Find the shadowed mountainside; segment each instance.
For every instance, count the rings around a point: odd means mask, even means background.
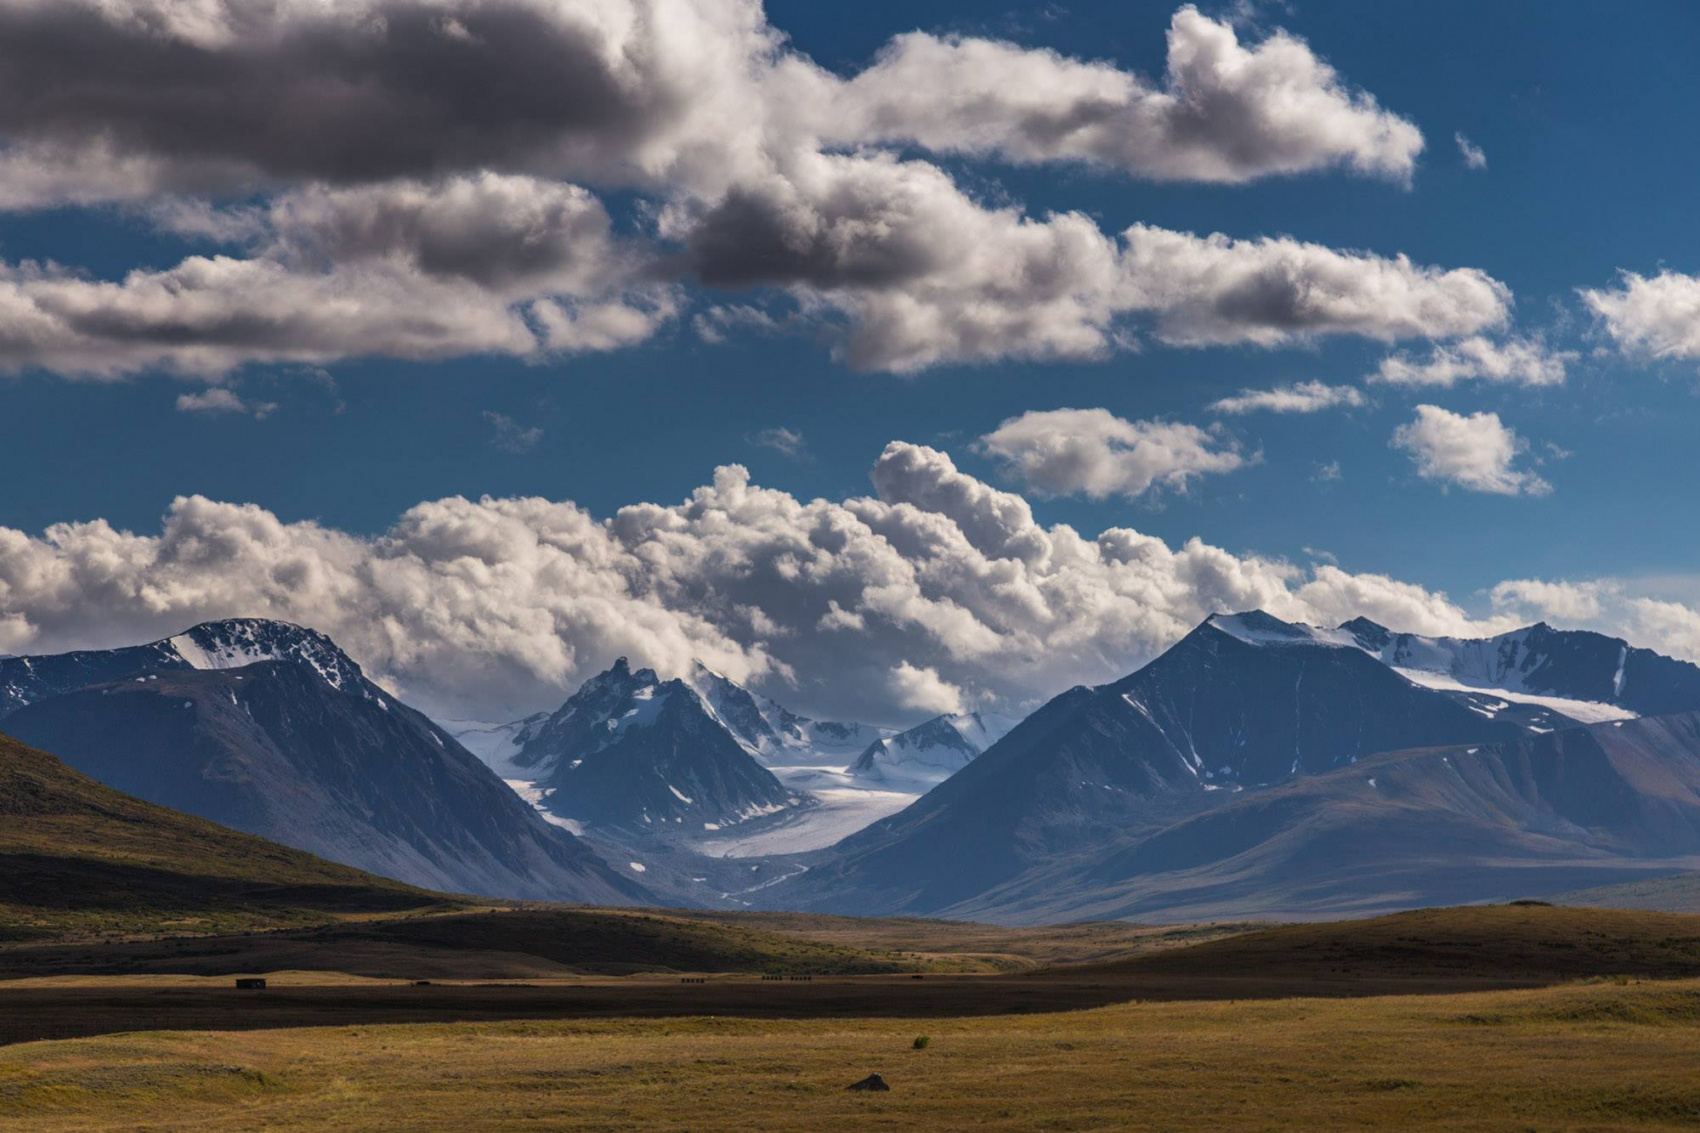
[[[419,890],[133,798],[73,771],[53,757],[0,734],[0,941],[36,939],[69,934],[248,930],[325,922],[345,917],[453,907],[453,899]]]

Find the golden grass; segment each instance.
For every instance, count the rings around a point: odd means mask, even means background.
[[[952,1020],[769,1021],[710,1019],[446,1025],[121,1036],[0,1048],[0,1129],[212,1128],[467,1129],[999,1129],[1401,1127],[1447,1129],[1688,1128],[1700,1122],[1700,1079],[1693,1056],[1700,1039],[1700,981],[1641,983],[1610,981],[1537,990],[1438,997],[1127,1005],[1065,1014]],[[877,1069],[893,1084],[890,1094],[851,1094],[842,1088]]]

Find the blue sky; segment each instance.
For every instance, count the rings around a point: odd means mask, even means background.
[[[260,506],[286,524],[310,519],[353,536],[380,536],[412,505],[449,496],[532,496],[575,501],[599,518],[636,502],[678,503],[729,462],[800,500],[868,495],[873,462],[894,439],[944,450],[967,475],[1028,497],[1041,524],[1066,523],[1087,534],[1129,526],[1178,547],[1194,537],[1238,555],[1327,562],[1443,592],[1472,616],[1495,613],[1485,592],[1506,579],[1621,580],[1635,595],[1687,599],[1700,530],[1681,519],[1700,506],[1692,439],[1700,433],[1695,357],[1653,358],[1616,340],[1578,297],[1578,288],[1613,288],[1621,271],[1700,273],[1691,197],[1700,172],[1692,46],[1700,37],[1700,10],[1679,3],[1637,6],[1633,19],[1582,3],[1368,5],[1306,1],[1257,9],[1237,26],[1245,44],[1285,28],[1336,69],[1345,84],[1421,130],[1425,143],[1409,185],[1333,167],[1230,184],[1164,181],[1068,162],[1029,164],[946,154],[929,158],[980,201],[1018,203],[1030,216],[1079,209],[1112,234],[1134,224],[1246,239],[1269,236],[1488,273],[1516,297],[1500,336],[1537,336],[1549,351],[1575,351],[1560,385],[1476,381],[1417,389],[1364,381],[1393,349],[1422,356],[1432,344],[1331,334],[1281,346],[1170,347],[1136,324],[1137,347],[1087,359],[948,361],[912,374],[858,372],[836,359],[822,327],[775,335],[735,329],[717,344],[697,333],[692,318],[719,303],[790,303],[776,291],[687,287],[683,312],[636,346],[564,356],[461,355],[423,362],[389,357],[246,363],[214,379],[264,415],[181,411],[177,399],[209,389],[208,377],[147,368],[97,380],[26,361],[0,387],[0,524],[36,538],[51,523],[99,519],[147,535],[179,494]],[[1092,3],[1015,7],[995,17],[964,3],[820,5],[779,0],[765,9],[794,49],[842,75],[858,72],[893,35],[912,30],[998,39],[1160,77],[1173,4]],[[1238,447],[1244,466],[1175,487],[1098,498],[1037,492],[973,443],[1012,417],[1063,408],[1100,408],[1120,419],[1218,427],[1213,444]],[[0,260],[52,260],[106,280],[220,246],[164,231],[137,206],[49,206],[0,213]],[[1390,443],[1423,403],[1461,415],[1491,411],[1528,446],[1516,463],[1551,486],[1546,494],[1498,494],[1419,475],[1411,453]],[[1234,393],[1314,381],[1362,388],[1369,404],[1314,413],[1221,415],[1210,404]],[[650,221],[643,194],[605,190],[617,230],[635,233]],[[804,438],[796,454],[760,443],[780,427]],[[1467,168],[1454,132],[1481,147],[1487,167]]]

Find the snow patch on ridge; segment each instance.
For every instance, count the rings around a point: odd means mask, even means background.
[[[585,833],[582,824],[574,820],[557,816],[547,809],[545,802],[546,797],[550,792],[536,786],[533,781],[521,779],[504,779],[505,784],[530,805],[546,822],[563,829],[576,836],[581,836]]]
[[[1476,693],[1486,692],[1502,700],[1550,709],[1581,723],[1590,724],[1637,719],[1637,713],[1613,704],[1533,694],[1496,687],[1487,688],[1465,683],[1449,675],[1428,670],[1396,667],[1394,671],[1417,685],[1437,690]],[[1476,708],[1481,714],[1491,717],[1508,705],[1500,705],[1496,710]],[[1531,729],[1545,732],[1553,729]]]

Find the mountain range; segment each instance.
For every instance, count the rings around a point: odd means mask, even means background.
[[[810,720],[698,663],[684,677],[663,680],[652,669],[634,669],[623,659],[585,682],[557,711],[506,724],[465,726],[457,733],[542,812],[607,846],[612,861],[640,852],[652,862],[657,842],[688,845],[708,857],[746,857],[819,848],[909,804],[977,756],[1012,725],[1001,716],[941,715],[899,733],[865,724]],[[685,869],[699,885],[702,867]]]
[[[773,907],[1031,920],[1108,916],[1299,915],[1424,904],[1424,891],[1475,900],[1547,885],[1572,888],[1643,872],[1651,861],[1693,855],[1681,777],[1655,788],[1647,771],[1618,778],[1559,755],[1595,732],[1610,753],[1661,724],[1635,721],[1635,705],[1700,710],[1700,669],[1603,638],[1537,626],[1480,642],[1399,636],[1362,619],[1328,631],[1252,613],[1211,617],[1152,663],[1116,683],[1066,691],[912,806],[809,859],[807,872],[762,894]],[[1451,781],[1459,760],[1515,759],[1528,777],[1504,788],[1521,800],[1470,796]],[[1424,769],[1434,782],[1396,797],[1365,764],[1377,758]],[[1610,789],[1617,808],[1608,815],[1555,806],[1553,798]],[[1637,758],[1651,766],[1675,758],[1692,736],[1679,726]],[[1492,856],[1499,870],[1472,869]],[[1455,827],[1474,823],[1468,840]]]
[[[1700,668],[1601,635],[1536,625],[1482,640],[1400,634],[1362,618],[1331,628],[1296,625],[1256,611],[1210,617],[1155,660],[1113,683],[1066,690],[1018,723],[977,713],[936,717],[904,730],[808,719],[700,664],[673,678],[620,660],[582,685],[559,709],[505,724],[437,724],[387,694],[326,636],[284,623],[242,619],[204,624],[157,642],[112,650],[0,659],[0,727],[113,788],[374,873],[441,890],[604,903],[653,902],[1032,922],[1107,917],[1320,916],[1583,889],[1700,867]]]
[[[1585,722],[1681,712],[1691,710],[1700,700],[1700,668],[1598,633],[1559,630],[1542,623],[1486,639],[1429,638],[1393,632],[1364,618],[1342,624],[1339,631],[1386,663],[1418,681],[1434,684],[1433,677],[1449,678],[1466,688],[1497,690],[1515,701],[1540,705],[1542,698],[1562,698],[1569,703],[1557,706],[1561,712]]]

